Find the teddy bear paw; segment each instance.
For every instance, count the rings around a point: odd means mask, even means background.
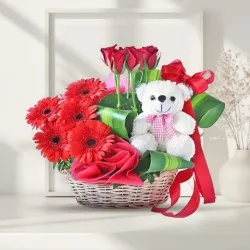
[[[138,152],[142,155],[148,150],[156,151],[157,147],[157,143],[153,135],[149,133],[142,135],[136,135],[131,137],[130,140],[131,145],[136,148]]]
[[[186,160],[190,161],[193,156],[194,156],[195,152],[195,145],[193,140],[189,136],[185,135],[179,135],[179,136],[172,140],[167,142],[166,145],[166,149],[169,154],[180,157]]]

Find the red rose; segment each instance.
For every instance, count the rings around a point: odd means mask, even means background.
[[[125,62],[126,50],[120,47],[119,49],[116,49],[117,44],[113,46],[105,48],[102,48],[101,51],[103,55],[103,59],[106,65],[109,66],[112,72],[119,74],[123,73],[124,64]]]
[[[114,62],[113,68],[114,66],[113,70],[115,70],[115,73],[119,74],[123,73],[124,66],[126,53],[126,50],[122,48],[118,48],[120,49],[114,51],[113,54],[113,64]]]
[[[113,57],[112,59],[113,53],[114,53],[116,49],[115,48],[117,45],[116,44],[110,47],[103,48],[102,47],[101,52],[103,56],[103,59],[106,65],[110,67],[112,70],[113,68]]]
[[[142,185],[143,183],[139,176],[135,172],[134,170],[138,163],[139,159],[139,155],[135,148],[132,147],[129,143],[118,137],[115,137],[115,143],[111,147],[109,151],[104,158],[103,161],[95,162],[88,164],[82,164],[75,161],[72,166],[71,171],[72,176],[77,180],[82,181],[89,183],[108,183],[119,184],[138,185]]]
[[[127,57],[126,64],[129,71],[133,70],[136,66],[140,64],[140,69],[142,69],[143,63],[143,55],[141,50],[139,49],[137,49],[133,46],[129,47],[126,47]]]
[[[157,56],[158,52],[158,48],[157,48],[153,46],[145,46],[147,47],[143,47],[140,49],[143,55],[143,59],[147,65],[148,68],[151,69],[156,67],[157,60],[158,54]]]

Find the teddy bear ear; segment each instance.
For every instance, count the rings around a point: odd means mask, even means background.
[[[136,92],[138,100],[141,102],[142,102],[143,97],[146,91],[147,84],[145,83],[141,84],[137,89],[136,87]]]
[[[189,87],[184,84],[180,83],[181,84],[177,84],[177,85],[181,91],[183,96],[184,100],[185,101],[189,100],[192,96],[193,94],[193,90]]]

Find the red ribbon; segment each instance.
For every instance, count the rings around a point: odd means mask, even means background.
[[[201,144],[200,136],[197,124],[194,134],[190,136],[194,141],[196,146],[196,150],[195,154],[193,158],[194,168],[185,170],[179,172],[170,188],[169,194],[171,201],[170,207],[165,208],[152,207],[152,212],[157,212],[169,217],[180,218],[184,218],[194,213],[198,209],[200,202],[200,193],[204,199],[204,203],[215,203],[215,194],[212,180],[203,151]],[[193,89],[194,93],[198,94],[204,92],[208,88],[208,84],[212,83],[214,79],[214,75],[212,71],[208,70],[203,71],[195,74],[191,77],[187,75],[185,69],[182,64],[180,60],[176,60],[168,65],[162,66],[162,79],[171,81],[179,83],[183,83],[187,85]],[[180,197],[180,184],[192,178],[193,176],[194,188],[193,193],[189,201],[183,209],[179,212],[175,214],[169,211],[178,201]],[[192,106],[191,99],[185,102],[183,110],[186,113],[195,118],[195,114]],[[204,78],[204,74],[210,73],[208,78]]]
[[[162,79],[167,80],[178,83],[183,83],[190,87],[191,87],[195,94],[199,94],[204,92],[208,89],[208,84],[212,83],[214,80],[214,74],[213,72],[209,70],[205,70],[201,72],[197,73],[192,76],[188,76],[184,67],[181,61],[180,60],[176,60],[171,63],[167,65],[162,66],[161,73]]]

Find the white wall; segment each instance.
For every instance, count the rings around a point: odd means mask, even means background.
[[[0,193],[40,193],[44,192],[45,168],[45,162],[34,148],[31,138],[33,134],[24,119],[27,108],[46,95],[45,76],[45,52],[44,45],[46,45],[45,22],[45,11],[49,8],[75,9],[92,8],[134,8],[139,7],[160,9],[165,8],[171,10],[205,11],[204,24],[204,67],[214,69],[220,51],[223,46],[232,47],[243,52],[248,55],[250,54],[250,34],[247,29],[250,22],[250,16],[248,12],[250,8],[250,1],[216,0],[203,1],[199,0],[189,0],[162,1],[143,0],[139,1],[133,0],[91,0],[5,0],[0,2],[0,71],[2,94],[0,101],[1,126],[0,133]],[[206,131],[204,146],[210,168],[217,188],[217,175],[219,166],[229,158],[224,133],[212,127]],[[231,152],[233,146],[229,145]],[[183,44],[186,38],[183,37]]]

